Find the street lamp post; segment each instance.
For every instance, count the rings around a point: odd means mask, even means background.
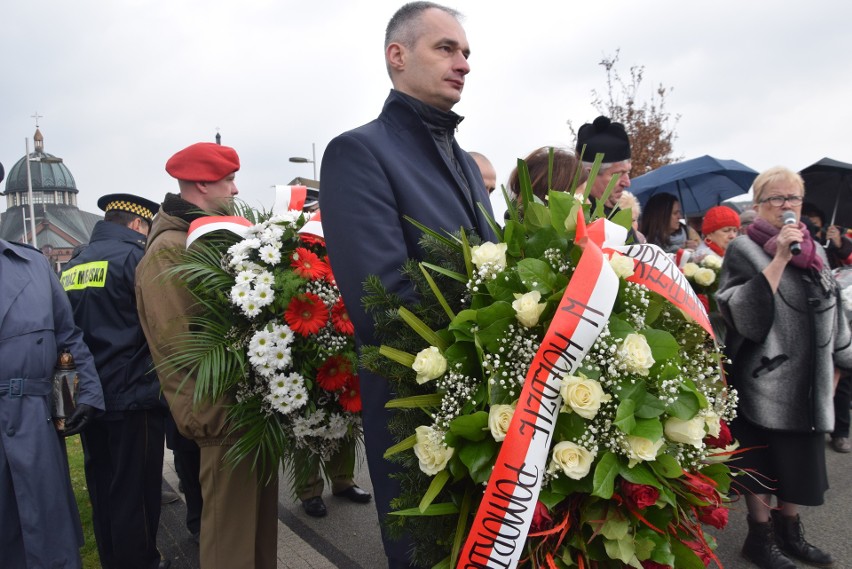
[[[293,163],[311,163],[313,166],[313,178],[316,182],[318,180],[317,175],[316,164],[315,143],[312,143],[312,160],[304,157],[290,157],[289,161]]]

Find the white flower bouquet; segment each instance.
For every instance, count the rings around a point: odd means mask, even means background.
[[[414,536],[414,560],[422,566],[641,568],[699,568],[713,558],[714,541],[702,524],[724,526],[731,471],[725,462],[733,449],[726,423],[735,416],[736,394],[722,381],[721,359],[704,312],[682,275],[662,251],[652,246],[615,246],[607,239],[627,234],[608,221],[586,226],[585,219],[600,216],[570,193],[550,192],[548,207],[535,200],[527,184],[523,191],[523,217],[512,203],[505,229],[494,226],[500,242],[471,244],[477,238],[463,233],[449,237],[426,231],[423,242],[428,260],[404,268],[422,296],[418,305],[402,307],[372,278],[366,304],[375,316],[384,345],[364,350],[363,364],[396,382],[399,398],[388,405],[398,410],[391,426],[400,441],[386,453],[405,466],[392,529]],[[630,223],[629,211],[615,217],[625,227]]]

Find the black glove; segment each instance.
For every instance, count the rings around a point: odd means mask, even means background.
[[[71,417],[66,420],[65,429],[63,436],[67,437],[75,435],[81,432],[93,419],[97,413],[97,409],[87,404],[79,404],[71,415]]]

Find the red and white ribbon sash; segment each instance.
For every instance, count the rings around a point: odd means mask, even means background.
[[[711,337],[715,338],[706,310],[686,278],[672,257],[656,245],[646,244],[604,247],[603,251],[610,254],[615,251],[634,259],[634,275],[625,280],[638,283],[661,295],[701,326]]]
[[[273,215],[284,213],[290,210],[302,211],[307,195],[307,186],[274,185],[276,193],[272,211]]]
[[[219,230],[228,230],[242,237],[246,235],[247,231],[252,225],[251,221],[239,216],[205,216],[192,221],[187,234],[186,243],[187,248],[198,238],[211,232]]]
[[[554,318],[548,329],[529,370],[507,435],[502,445],[484,495],[457,565],[459,569],[509,568],[515,567],[522,553],[540,491],[549,453],[550,442],[562,402],[560,391],[563,376],[574,372],[607,323],[619,288],[619,280],[593,237],[588,235],[581,213],[578,220],[577,241],[584,249],[578,266],[564,293]]]
[[[321,221],[321,215],[318,209],[303,226],[297,233],[313,235],[324,239],[324,236]]]

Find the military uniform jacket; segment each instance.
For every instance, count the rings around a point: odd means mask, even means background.
[[[59,279],[71,302],[76,323],[83,331],[85,341],[92,353],[102,383],[107,411],[117,411],[164,408],[160,398],[160,388],[148,346],[138,316],[135,292],[135,279],[136,269],[144,253],[145,239],[143,235],[125,226],[101,220],[95,227],[89,244],[70,260]]]
[[[0,544],[0,563],[5,567],[79,568],[79,547],[83,543],[77,507],[69,478],[67,460],[51,418],[50,386],[58,351],[67,347],[75,359],[80,381],[77,401],[103,410],[103,395],[92,356],[84,343],[81,331],[75,326],[69,302],[49,264],[41,253],[30,248],[0,240],[0,280],[3,286],[0,295],[0,439]]]

